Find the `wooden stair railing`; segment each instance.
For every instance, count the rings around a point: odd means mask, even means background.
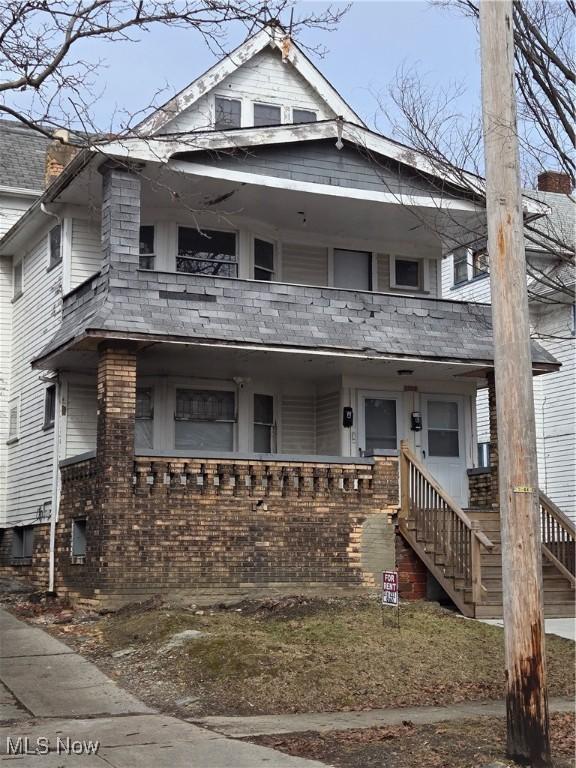
[[[576,547],[576,529],[573,522],[540,490],[539,495],[540,518],[542,542],[542,551],[546,558],[571,582],[572,586],[576,587],[576,565],[575,561]]]
[[[400,530],[406,532],[408,538],[423,543],[422,549],[436,572],[443,576],[444,587],[448,581],[454,584],[452,597],[459,593],[458,598],[466,591],[471,591],[473,605],[480,604],[486,591],[482,583],[481,546],[490,551],[495,544],[481,531],[479,521],[472,521],[461,508],[438,483],[425,466],[412,452],[405,441],[401,441],[400,454]],[[457,599],[457,604],[465,601]]]

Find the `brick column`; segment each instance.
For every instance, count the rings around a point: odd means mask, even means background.
[[[493,372],[487,373],[488,389],[489,420],[490,432],[490,465],[491,487],[491,498],[493,506],[499,506],[499,482],[498,473],[499,469],[498,452],[498,428],[496,404],[495,378]]]
[[[99,169],[103,177],[102,198],[102,218],[101,237],[104,262],[110,266],[110,288],[122,288],[125,284],[117,280],[130,280],[139,263],[140,196],[141,192],[141,184],[135,168],[126,167],[113,162],[106,162]]]

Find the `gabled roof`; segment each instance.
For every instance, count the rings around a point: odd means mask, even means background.
[[[136,131],[139,135],[156,134],[178,115],[196,102],[203,96],[216,87],[227,77],[253,58],[257,54],[268,46],[279,49],[282,55],[283,61],[292,65],[333,111],[335,115],[342,117],[348,121],[365,125],[360,118],[291,38],[282,29],[270,27],[262,30],[247,40],[201,75],[137,126]]]
[[[49,142],[48,138],[17,121],[1,119],[0,124],[0,188],[14,190],[29,191],[31,195],[41,193],[44,187],[45,165],[46,148]]]

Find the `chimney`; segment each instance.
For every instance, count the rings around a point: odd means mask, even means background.
[[[571,179],[568,174],[556,171],[544,171],[538,175],[538,191],[558,193],[567,195],[571,194],[573,188]]]
[[[54,139],[48,144],[46,149],[45,166],[45,187],[47,187],[59,176],[67,165],[78,153],[79,149],[69,143],[69,132],[63,129],[59,129],[53,132]]]

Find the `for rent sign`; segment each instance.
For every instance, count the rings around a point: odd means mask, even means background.
[[[382,605],[398,606],[399,602],[398,575],[398,571],[383,571],[382,592]]]

